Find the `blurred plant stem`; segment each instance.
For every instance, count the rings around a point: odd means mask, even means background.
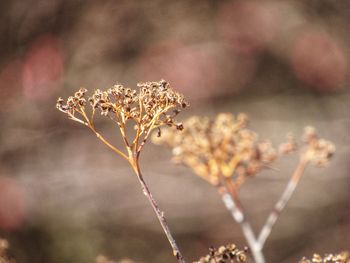
[[[263,255],[262,249],[258,242],[256,238],[253,230],[245,215],[244,211],[241,205],[237,194],[232,192],[228,190],[226,186],[222,187],[218,187],[218,191],[221,196],[223,202],[228,211],[230,212],[233,218],[241,227],[242,231],[250,249],[253,258],[256,263],[265,263],[264,253]]]
[[[272,230],[281,213],[291,198],[306,168],[308,162],[306,158],[301,158],[294,172],[285,189],[280,198],[274,207],[273,211],[270,214],[259,235],[258,240],[259,245],[263,248],[267,239],[271,233]]]
[[[245,212],[242,206],[237,193],[237,187],[231,179],[225,179],[224,184],[218,187],[218,191],[226,208],[231,214],[233,218],[241,227],[246,240],[251,251],[251,253],[255,263],[266,263],[263,252],[263,249],[267,239],[270,235],[275,224],[283,210],[292,196],[305,170],[308,163],[308,159],[301,157],[297,166],[284,191],[269,216],[261,230],[257,239],[250,224],[245,215]]]

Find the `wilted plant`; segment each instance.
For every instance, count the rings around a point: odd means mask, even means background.
[[[314,128],[310,127],[305,128],[303,139],[306,145],[300,150],[299,162],[286,188],[270,214],[259,235],[255,235],[240,201],[238,191],[247,178],[252,177],[265,168],[269,168],[278,155],[292,152],[297,150],[297,146],[293,136],[288,135],[288,141],[280,146],[279,153],[272,147],[270,142],[266,140],[258,140],[257,134],[247,128],[248,120],[246,114],[240,114],[236,117],[229,113],[220,113],[214,120],[204,117],[191,117],[185,123],[186,129],[180,133],[175,133],[169,129],[164,130],[160,138],[154,136],[154,142],[172,147],[175,162],[183,163],[188,166],[199,176],[217,188],[226,207],[231,213],[234,219],[241,227],[250,249],[255,262],[260,263],[266,262],[262,250],[269,235],[280,214],[290,199],[304,172],[306,167],[309,163],[321,166],[327,165],[335,150],[334,144],[319,138]]]
[[[182,124],[175,121],[175,117],[181,110],[189,105],[181,94],[173,90],[166,81],[162,80],[157,82],[138,83],[139,91],[133,90],[120,85],[116,85],[106,91],[96,90],[90,98],[86,99],[86,94],[87,90],[82,88],[65,101],[61,98],[58,99],[56,107],[70,119],[84,125],[94,132],[98,139],[99,139],[112,150],[128,161],[136,174],[142,188],[143,192],[148,199],[159,220],[160,223],[169,241],[178,262],[185,262],[181,253],[171,233],[165,218],[164,214],[153,197],[142,175],[139,164],[139,158],[142,150],[152,131],[157,128],[160,133],[159,128],[164,125],[174,127],[178,130],[183,130]],[[117,124],[127,152],[124,152],[105,139],[97,130],[95,126],[95,119],[98,112],[103,116],[108,118]],[[126,126],[129,124],[133,124],[135,131],[134,137],[127,133]]]

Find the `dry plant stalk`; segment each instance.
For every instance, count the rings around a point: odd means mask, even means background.
[[[191,117],[185,123],[186,129],[182,132],[177,134],[168,129],[164,130],[161,138],[154,137],[153,142],[173,147],[174,161],[189,166],[199,176],[209,183],[216,187],[226,207],[230,212],[235,221],[240,224],[255,262],[264,263],[265,259],[262,251],[265,243],[280,214],[290,199],[306,168],[309,163],[321,166],[327,165],[335,150],[333,144],[318,137],[314,128],[306,127],[304,136],[305,147],[301,150],[299,162],[286,188],[270,214],[259,235],[255,235],[240,201],[238,191],[248,177],[252,177],[265,168],[270,168],[272,163],[278,157],[278,153],[267,140],[258,140],[257,134],[248,129],[248,120],[246,114],[240,114],[236,117],[229,113],[220,113],[214,120],[204,117]],[[289,135],[288,141],[280,146],[279,153],[284,154],[295,151],[297,147],[293,136]]]
[[[298,262],[301,263],[350,263],[350,252],[346,251],[344,251],[338,254],[327,254],[323,257],[318,254],[314,254],[312,259],[311,260],[304,257],[303,259]]]
[[[87,90],[82,88],[78,91],[65,102],[62,98],[58,99],[56,107],[62,112],[68,115],[68,118],[86,126],[106,145],[112,150],[129,162],[137,176],[142,188],[143,192],[148,199],[169,241],[178,262],[185,263],[183,257],[171,233],[165,218],[164,214],[153,197],[142,175],[139,164],[139,158],[142,150],[152,131],[157,128],[160,134],[160,127],[164,125],[174,127],[178,130],[183,130],[182,124],[175,121],[175,117],[181,110],[189,105],[181,94],[173,90],[166,81],[162,80],[158,82],[152,82],[138,83],[139,91],[133,90],[120,85],[116,85],[106,91],[96,90],[90,98],[86,99],[86,94]],[[118,127],[126,148],[126,153],[116,147],[102,136],[97,130],[95,123],[95,118],[97,112],[115,122]],[[135,131],[134,137],[126,133],[126,126],[131,123],[134,127]]]

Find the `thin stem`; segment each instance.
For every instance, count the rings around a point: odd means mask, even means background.
[[[285,189],[280,198],[276,204],[273,210],[270,214],[258,237],[258,242],[263,249],[265,243],[267,239],[271,233],[272,229],[274,226],[281,213],[290,199],[294,192],[305,170],[308,162],[305,158],[301,158],[298,165],[295,170]]]
[[[106,145],[116,153],[118,154],[128,161],[129,161],[129,159],[126,154],[125,154],[121,151],[111,144],[98,132],[96,130],[93,125],[89,124],[88,123],[88,127],[95,133],[97,138],[99,139]]]
[[[255,263],[265,263],[264,255],[260,246],[258,243],[253,230],[245,215],[237,195],[234,189],[228,190],[226,185],[226,187],[218,187],[218,191],[221,196],[223,202],[228,211],[229,211],[236,222],[240,225],[244,235],[252,254]]]
[[[179,249],[166,221],[166,219],[163,211],[161,211],[157,203],[153,197],[145,181],[144,180],[140,170],[139,165],[137,160],[134,160],[131,164],[136,174],[141,185],[144,195],[146,196],[150,203],[153,209],[156,214],[165,234],[166,234],[168,240],[173,250],[173,254],[177,259],[179,263],[186,263]]]

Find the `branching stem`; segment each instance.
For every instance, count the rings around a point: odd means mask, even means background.
[[[258,241],[262,249],[267,239],[271,233],[272,229],[274,226],[281,213],[290,199],[296,188],[306,168],[307,164],[307,159],[301,158],[298,165],[295,170],[285,189],[280,198],[276,204],[273,210],[270,214],[258,237]]]
[[[256,238],[253,230],[249,222],[246,217],[243,209],[237,194],[236,190],[233,185],[226,184],[226,186],[222,187],[218,187],[218,191],[221,196],[223,202],[228,211],[230,212],[233,218],[241,227],[244,235],[252,254],[255,263],[265,263],[265,259],[261,247]]]

